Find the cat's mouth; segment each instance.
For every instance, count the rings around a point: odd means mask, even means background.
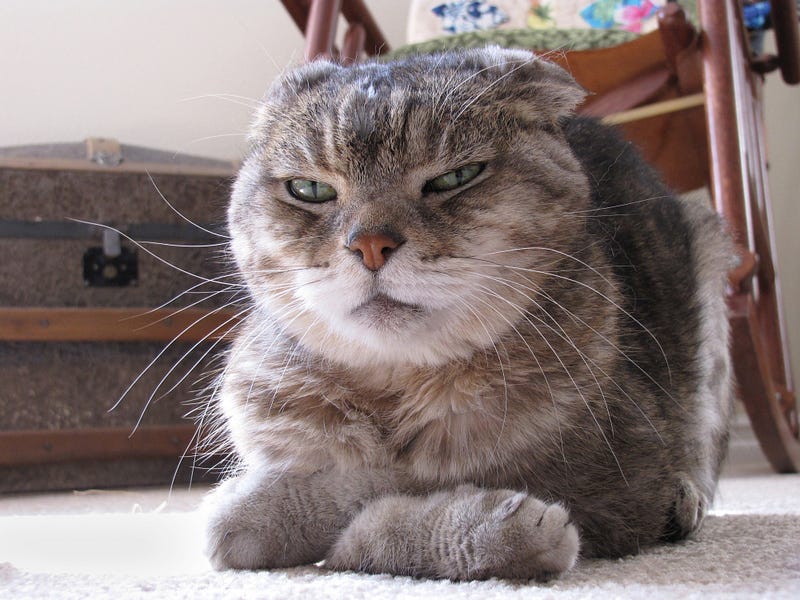
[[[397,327],[408,323],[410,319],[422,315],[427,312],[422,306],[402,302],[383,293],[377,293],[351,311],[353,316],[360,319],[367,319],[371,325],[393,326]]]
[[[355,308],[352,313],[356,314],[365,310],[372,311],[402,311],[423,312],[422,307],[412,304],[405,303],[382,293],[378,293],[373,296]]]

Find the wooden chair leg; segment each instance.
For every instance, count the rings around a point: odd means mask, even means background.
[[[698,5],[703,32],[704,78],[712,179],[712,193],[717,209],[725,216],[739,246],[743,264],[752,266],[733,273],[730,297],[734,366],[741,396],[762,449],[775,470],[781,472],[796,472],[800,470],[800,438],[789,356],[781,307],[780,286],[774,261],[774,241],[770,223],[769,200],[764,166],[765,156],[761,132],[761,78],[751,69],[749,48],[743,34],[740,11],[732,2],[713,2],[705,0]]]

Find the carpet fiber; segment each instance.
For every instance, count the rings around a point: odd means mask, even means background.
[[[770,475],[765,468],[738,462],[723,478],[714,508],[697,539],[647,550],[640,555],[619,560],[586,560],[560,579],[544,584],[492,580],[483,582],[457,583],[349,573],[333,573],[315,566],[266,572],[212,572],[200,551],[202,526],[194,510],[206,489],[176,490],[170,495],[167,490],[96,491],[0,497],[0,599],[113,597],[118,600],[133,598],[264,598],[287,599],[343,598],[378,600],[387,598],[476,599],[671,598],[800,598],[800,475]]]

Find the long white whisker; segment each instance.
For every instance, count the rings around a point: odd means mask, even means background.
[[[210,283],[216,283],[216,280],[201,276],[181,268],[171,263],[153,252],[131,237],[118,229],[105,224],[92,222],[74,218],[67,218],[67,220],[104,229],[115,232],[160,262],[177,271],[196,279]]]
[[[177,243],[143,240],[138,243],[144,246],[158,246],[176,248],[207,248],[225,246],[229,245],[229,241],[203,244],[199,243],[195,244],[181,244]]]
[[[495,446],[492,453],[497,453],[503,432],[505,429],[509,403],[507,378],[503,364],[502,358],[495,342],[485,323],[473,308],[467,303],[463,301],[463,306],[472,314],[484,330],[494,350],[497,357],[501,375],[503,381],[504,397],[504,406],[503,415]]]
[[[245,107],[254,111],[260,105],[259,100],[241,95],[229,93],[218,93],[216,94],[205,94],[183,98],[177,101],[180,102],[193,102],[193,101],[209,99],[216,100],[222,100]]]
[[[628,483],[617,457],[604,431],[583,392],[570,371],[564,363],[558,353],[552,346],[546,338],[530,320],[528,320],[529,324],[534,328],[551,351],[572,383],[576,391],[583,402],[596,426],[598,431],[608,447],[618,467],[622,477]],[[494,297],[507,302],[527,319],[526,312],[506,299],[481,285]],[[484,303],[499,314],[507,323],[513,327],[507,319],[494,307],[490,304],[485,302]]]
[[[668,377],[670,384],[672,383],[672,376],[671,371],[666,353],[662,346],[654,334],[638,319],[612,299],[602,292],[591,286],[579,280],[561,275],[557,273],[538,269],[513,266],[473,257],[473,259],[502,268],[506,268],[515,271],[529,272],[543,275],[567,281],[573,283],[591,291],[605,300],[634,322],[638,326],[655,342],[658,347],[667,369]],[[640,368],[644,374],[664,392],[669,397],[674,400],[668,391],[650,375]]]
[[[579,356],[594,380],[604,403],[613,435],[613,424],[610,411],[605,396],[604,390],[587,360],[586,354],[577,346],[559,323],[534,299],[521,291],[511,282],[483,274],[483,276],[508,287],[524,297],[552,320],[558,331],[551,326],[541,318],[518,306],[503,296],[484,286],[479,286],[490,294],[504,301],[521,314],[524,319],[529,323],[540,336],[560,362],[566,368],[557,353],[536,325],[530,321],[529,316],[535,319],[569,345]]]
[[[665,195],[660,195],[658,196],[653,196],[624,203],[615,204],[587,209],[578,210],[565,212],[566,215],[574,215],[583,214],[613,210],[624,207],[653,201],[655,200],[672,198],[671,196]]]
[[[219,295],[227,293],[233,294],[237,294],[242,291],[237,288],[227,289],[204,293],[201,298],[187,305],[178,308],[166,315],[154,321],[148,323],[134,330],[141,331],[158,324],[208,301],[212,298]],[[157,308],[154,308],[134,317],[126,317],[123,321],[131,320],[135,318],[141,318],[164,308],[181,296],[190,292],[183,292],[182,294]],[[235,298],[225,304],[229,307],[235,300]]]
[[[231,239],[229,236],[210,230],[199,225],[187,217],[180,211],[170,203],[158,187],[151,174],[147,172],[148,177],[155,190],[164,203],[179,217],[186,222],[200,230],[213,236],[229,240]]]
[[[219,331],[229,329],[229,324],[233,322],[235,328],[241,321],[241,317],[249,311],[248,307],[231,316],[222,323],[215,327],[192,346],[168,371],[150,395],[143,408],[131,434],[132,435],[140,425],[148,408],[166,379],[172,374],[185,357],[206,341]],[[184,332],[197,324],[209,315],[204,315],[192,323]],[[178,339],[180,334],[170,342],[170,345]]]
[[[119,406],[127,395],[140,380],[167,351],[171,347],[180,340],[183,335],[194,327],[204,319],[225,309],[226,305],[212,310],[187,326],[162,348],[159,352],[142,371],[128,386],[117,400],[107,412],[111,412]]]

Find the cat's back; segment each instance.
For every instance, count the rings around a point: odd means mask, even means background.
[[[678,347],[691,348],[697,344],[696,335],[705,317],[702,309],[709,303],[718,308],[724,304],[724,292],[711,296],[702,292],[711,282],[721,290],[733,262],[733,249],[721,218],[700,194],[683,197],[676,195],[663,183],[658,174],[642,157],[635,144],[623,139],[617,131],[592,119],[576,117],[567,122],[564,130],[567,141],[586,173],[590,189],[589,207],[584,211],[586,231],[603,243],[615,276],[625,291],[632,311],[641,315],[643,322],[660,331],[658,338],[668,345],[670,335],[681,337],[675,340]]]
[[[586,230],[603,244],[615,279],[622,290],[628,318],[620,320],[630,355],[637,359],[623,362],[630,378],[642,380],[667,416],[671,435],[681,442],[674,466],[694,472],[704,471],[698,479],[705,495],[710,498],[724,450],[732,399],[729,335],[725,297],[726,277],[734,262],[733,247],[722,220],[701,194],[683,198],[672,193],[661,181],[656,171],[644,161],[635,145],[623,139],[616,130],[591,119],[575,117],[564,128],[566,139],[586,172],[591,190],[590,206],[586,212]]]

